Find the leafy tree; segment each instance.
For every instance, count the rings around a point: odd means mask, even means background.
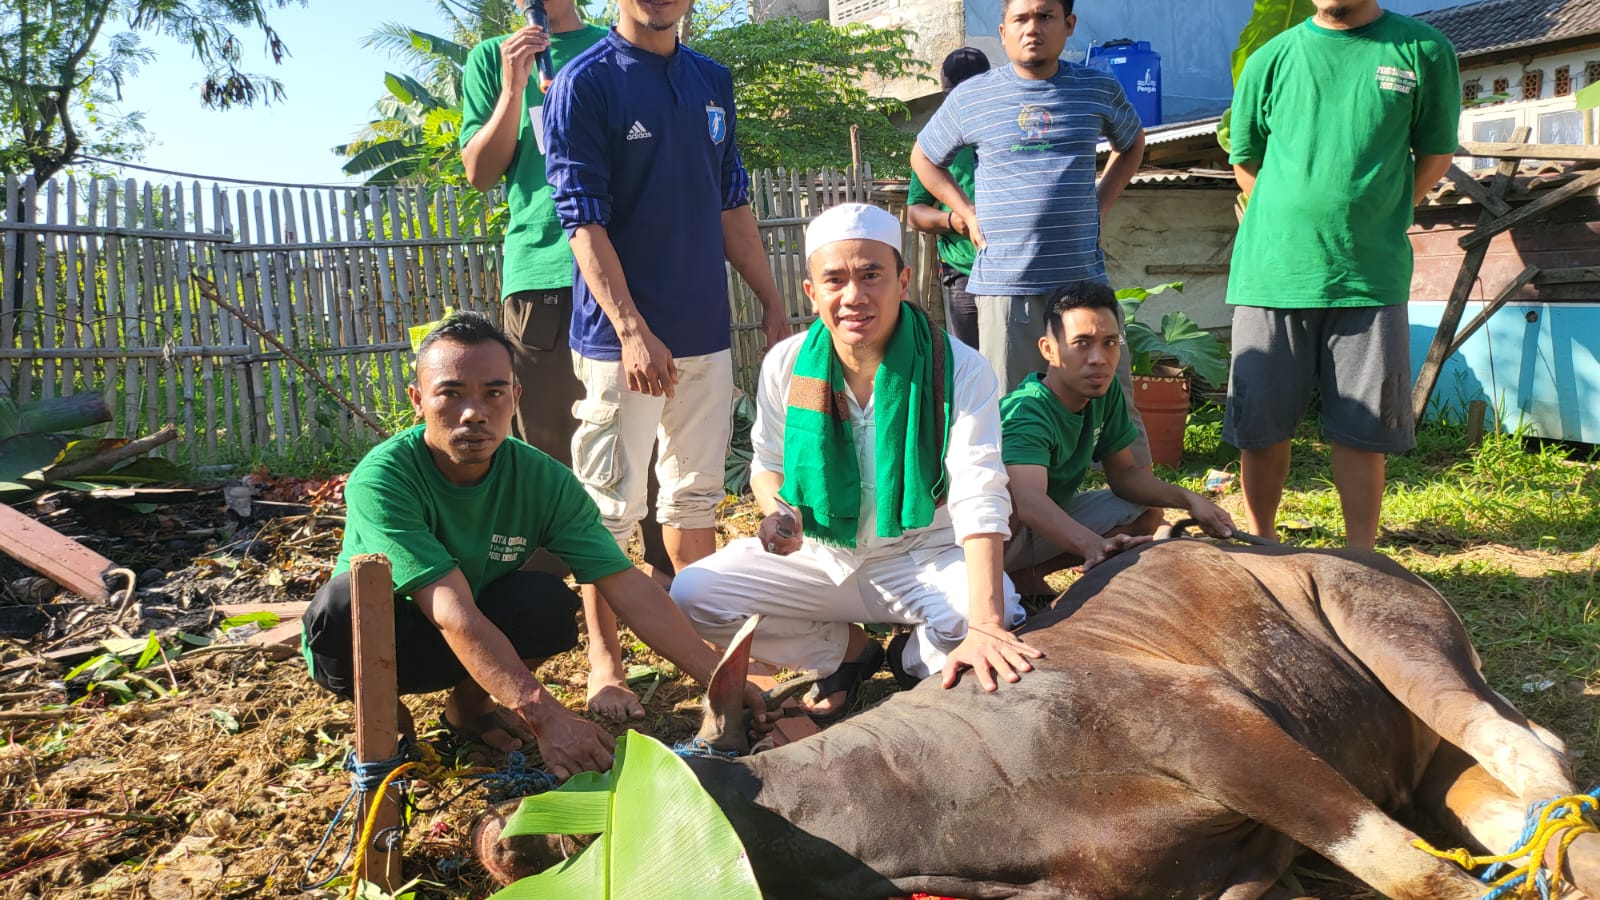
[[[913,34],[906,29],[882,29],[856,23],[834,26],[824,21],[779,18],[715,30],[696,38],[693,47],[731,69],[738,111],[738,141],[746,164],[752,168],[777,167],[796,168],[841,167],[850,162],[849,131],[852,124],[860,126],[863,156],[881,173],[905,172],[913,135],[895,127],[890,117],[907,111],[902,102],[872,96],[866,85],[920,74],[927,65],[914,57],[907,43]]]
[[[141,33],[164,34],[188,46],[205,73],[199,87],[199,101],[207,107],[223,109],[283,99],[282,83],[271,77],[243,71],[243,31],[256,30],[265,36],[267,54],[276,65],[289,53],[286,44],[267,20],[268,10],[307,0],[7,0],[0,4],[0,171],[30,172],[41,182],[74,161],[84,151],[111,153],[142,147],[144,133],[136,114],[110,116],[104,108],[123,99],[123,87],[140,65],[153,59],[155,53],[141,43]]]

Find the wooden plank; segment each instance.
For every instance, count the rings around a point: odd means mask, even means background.
[[[23,223],[6,221],[0,223],[0,233],[23,233],[91,235],[104,238],[125,238],[167,240],[183,242],[196,241],[222,244],[233,243],[232,234],[183,233],[165,229],[155,229],[133,228],[96,223],[91,225]]]
[[[37,334],[37,346],[44,352],[56,347],[55,333],[61,324],[61,310],[58,306],[57,287],[57,273],[61,271],[56,236],[43,235],[44,260],[41,303]],[[60,385],[56,361],[47,356],[41,359],[41,398],[53,398],[59,392],[70,393],[70,389]],[[44,207],[46,222],[53,223],[57,220],[58,184],[53,179],[46,184]]]
[[[94,602],[105,603],[111,596],[105,580],[119,569],[115,563],[78,542],[5,505],[0,503],[0,551],[62,586]]]
[[[247,400],[237,381],[238,365],[223,364],[218,369],[220,403],[216,408],[223,431],[219,444],[242,452],[249,443],[238,420],[243,418],[242,405]],[[203,257],[200,248],[205,245],[196,244],[196,267],[201,269],[209,262],[209,272],[223,296],[236,297],[234,282],[225,254],[216,253]],[[217,343],[236,347],[235,325],[223,311],[207,305],[197,307],[200,318],[211,329]],[[228,204],[220,185],[212,184],[209,209],[213,229],[221,230],[228,221]],[[201,214],[200,188],[195,184],[196,216]]]
[[[1457,155],[1496,158],[1504,160],[1539,159],[1600,162],[1600,145],[1548,144],[1527,143],[1525,139],[1516,141],[1515,136],[1512,142],[1463,142]]]
[[[287,347],[296,347],[302,344],[297,338],[299,323],[295,308],[293,278],[290,269],[290,253],[280,250],[264,254],[264,261],[267,278],[266,284],[278,322],[277,334]],[[287,368],[274,363],[274,370],[282,370],[282,387],[278,388],[284,407],[284,420],[281,425],[281,433],[292,438],[304,434],[303,425],[302,393],[298,386],[300,381],[291,375]],[[266,194],[266,204],[274,242],[282,246],[285,234],[279,203],[287,201],[276,189]]]
[[[1487,253],[1488,245],[1484,242],[1466,250],[1457,278],[1443,311],[1433,339],[1413,387],[1412,401],[1415,420],[1420,423],[1444,363],[1448,356],[1446,352],[1451,344]],[[1503,199],[1510,189],[1517,166],[1516,159],[1503,159],[1497,167],[1488,191],[1491,195]],[[1516,142],[1525,141],[1532,131],[1526,126],[1519,126],[1513,136]],[[1480,224],[1493,221],[1495,215],[1486,206],[1480,216]]]
[[[61,347],[75,349],[79,346],[79,331],[84,321],[78,250],[79,235],[68,235],[63,242],[62,263],[64,267],[64,278],[65,292],[63,314]],[[65,218],[69,221],[77,222],[78,190],[75,178],[69,174],[65,187]],[[77,361],[68,359],[61,363],[61,381],[63,393],[74,393],[79,389],[77,379]]]
[[[266,386],[269,380],[267,365],[248,364],[239,368],[245,383],[245,397],[249,411],[248,446],[262,447],[271,437]],[[234,265],[238,288],[236,292],[223,290],[224,298],[239,303],[241,309],[257,312],[260,307],[260,293],[255,268],[256,256],[226,254],[220,258]],[[236,226],[241,238],[247,239],[251,232],[248,199],[244,190],[235,192]],[[243,344],[254,350],[265,346],[258,335],[249,335],[243,324],[235,319]]]
[[[1231,269],[1230,264],[1158,264],[1146,265],[1144,268],[1147,275],[1163,276],[1170,275],[1209,275],[1228,274]]]
[[[16,346],[15,325],[21,298],[17,296],[16,281],[18,259],[16,254],[20,251],[19,236],[10,231],[4,232],[3,251],[0,255],[0,348],[11,348]],[[19,187],[17,178],[9,173],[4,173],[4,221],[13,223],[18,217]],[[17,381],[14,366],[0,366],[0,397],[9,397],[13,395],[11,388]]]
[[[1497,216],[1506,215],[1511,209],[1510,205],[1503,200],[1494,196],[1473,176],[1452,163],[1446,174],[1460,193],[1469,197],[1475,202],[1488,208]]]
[[[1589,171],[1561,187],[1538,194],[1538,199],[1528,203],[1507,214],[1483,223],[1460,239],[1458,243],[1464,249],[1487,243],[1495,236],[1520,224],[1540,216],[1569,199],[1588,192],[1600,183],[1600,171]]]
[[[1580,267],[1545,269],[1540,271],[1534,282],[1538,285],[1573,284],[1595,282],[1600,281],[1600,266],[1593,267]]]
[[[183,245],[177,241],[147,241],[144,250],[155,257],[159,279],[153,286],[164,327],[162,342],[187,343],[191,340],[185,321],[187,310],[182,303],[177,284],[177,253]],[[163,448],[163,455],[175,462],[193,446],[194,428],[194,392],[188,361],[164,356],[162,370],[167,405],[160,418],[163,423],[183,423],[184,441],[172,443]],[[181,230],[183,219],[176,216],[170,186],[163,186],[159,194],[162,224],[175,224]]]
[[[394,629],[394,602],[391,566],[382,554],[362,554],[351,559],[351,604],[353,641],[356,756],[362,763],[374,763],[394,757],[399,745],[397,666]],[[402,854],[399,844],[400,798],[398,789],[392,787],[381,795],[364,792],[358,822],[367,822],[369,814],[376,815],[367,846],[363,846],[360,877],[391,893],[404,883],[401,870]]]
[[[84,237],[82,308],[81,318],[86,324],[83,334],[82,346],[91,348],[115,343],[100,338],[91,323],[101,322],[99,335],[107,335],[109,326],[102,317],[102,311],[109,307],[108,299],[111,274],[105,267],[99,238],[92,233]],[[100,364],[85,374],[86,387],[109,392],[116,387],[110,365]],[[84,221],[94,223],[100,219],[100,179],[90,178]],[[105,292],[98,289],[101,282],[109,286]],[[105,271],[105,281],[101,281],[96,275]]]
[[[1512,299],[1527,285],[1533,281],[1540,271],[1536,266],[1528,266],[1520,273],[1488,304],[1467,324],[1459,329],[1444,353],[1446,359],[1458,352],[1469,338],[1488,321],[1490,317]]]
[[[1488,406],[1486,402],[1480,399],[1474,399],[1468,403],[1468,418],[1466,436],[1468,447],[1476,448],[1481,443],[1485,428],[1485,420]]]
[[[289,601],[285,602],[263,603],[214,604],[213,608],[222,616],[229,617],[252,614],[259,612],[270,612],[278,616],[280,620],[299,619],[310,606],[310,601]]]
[[[218,460],[216,389],[216,370],[214,358],[208,355],[200,358],[197,365],[185,370],[192,371],[198,380],[202,397],[193,397],[193,386],[189,387],[190,409],[186,411],[186,423],[190,423],[191,462],[200,462],[195,456],[203,453],[206,461]],[[199,252],[197,244],[184,243],[177,245],[177,264],[176,275],[178,296],[182,305],[184,330],[200,347],[211,343],[209,318],[198,304],[193,289],[194,256]],[[198,182],[191,182],[194,221],[197,228],[201,226],[201,195]],[[180,220],[187,223],[189,207],[185,201],[182,185],[175,191],[177,212]],[[195,416],[192,407],[200,403],[200,414]],[[196,431],[203,432],[203,439]]]
[[[147,238],[130,238],[130,242],[139,256],[139,292],[137,296],[139,305],[142,343],[147,346],[159,346],[169,333],[162,309],[156,253]],[[146,394],[143,399],[143,429],[134,422],[131,433],[132,437],[159,429],[158,418],[165,420],[170,407],[158,407],[161,403],[164,365],[163,361],[142,364]],[[147,230],[156,230],[153,186],[147,181],[137,193],[141,201],[137,211]],[[129,178],[129,197],[135,196],[135,182]]]
[[[25,349],[38,347],[37,328],[39,308],[39,288],[37,275],[39,266],[39,240],[30,236],[22,236],[21,241],[21,292],[18,305],[11,313],[17,320],[17,344]],[[32,361],[20,361],[16,382],[12,386],[19,399],[26,400],[34,396],[35,371]],[[23,181],[20,211],[29,221],[37,217],[38,201],[36,186],[32,178]]]
[[[244,311],[267,330],[264,334],[281,334],[287,325],[281,319],[278,293],[270,252],[262,251],[253,254],[257,288],[258,292],[254,309],[245,306]],[[266,396],[271,415],[271,436],[278,446],[284,446],[291,432],[285,402],[285,373],[281,365],[267,362],[264,366],[264,380],[269,386]],[[267,201],[260,190],[252,191],[252,211],[254,234],[267,235]]]
[[[136,329],[138,320],[135,289],[136,261],[124,258],[128,249],[124,237],[109,238],[105,243],[106,257],[105,281],[108,292],[106,314],[116,317],[115,324],[107,328],[108,346],[139,346]],[[107,390],[119,392],[124,399],[124,407],[120,422],[114,423],[113,429],[131,430],[137,428],[140,363],[130,359],[119,364],[118,379],[107,384]],[[108,180],[105,207],[105,220],[108,226],[117,226],[122,218],[120,211],[124,205],[132,206],[117,181]],[[133,227],[133,214],[130,207],[128,227]],[[114,286],[120,286],[114,300],[111,295]]]

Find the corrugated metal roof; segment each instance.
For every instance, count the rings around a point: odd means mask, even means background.
[[[1144,130],[1146,147],[1173,142],[1189,138],[1215,134],[1220,123],[1220,116],[1214,116],[1203,119],[1177,123],[1166,123]],[[1109,142],[1102,140],[1097,144],[1097,154],[1108,154],[1111,149]]]
[[[1151,184],[1170,185],[1233,186],[1236,182],[1235,174],[1231,171],[1207,169],[1167,170],[1159,169],[1147,169],[1136,174],[1129,182],[1134,185],[1146,185]]]
[[[1600,3],[1595,0],[1480,0],[1476,2],[1419,14],[1415,17],[1439,29],[1449,38],[1461,57],[1517,48],[1593,34],[1600,35]]]

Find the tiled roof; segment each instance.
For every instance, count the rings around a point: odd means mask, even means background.
[[[1476,2],[1419,14],[1415,17],[1441,30],[1453,43],[1459,55],[1464,56],[1523,47],[1592,34],[1600,35],[1600,0],[1481,0]]]

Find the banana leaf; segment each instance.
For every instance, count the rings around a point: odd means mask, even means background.
[[[1316,10],[1311,0],[1255,0],[1251,17],[1241,32],[1238,45],[1231,55],[1233,84],[1237,84],[1249,56],[1274,37],[1312,15]],[[1226,151],[1231,151],[1231,107],[1223,113],[1217,136],[1219,144]]]
[[[524,798],[517,812],[508,821],[502,837],[535,834],[599,834],[589,846],[560,865],[521,880],[493,895],[492,900],[695,900],[760,900],[761,895],[741,842],[721,810],[701,786],[685,762],[659,741],[631,730],[617,741],[614,764],[610,773],[586,773],[568,780],[557,790]]]

